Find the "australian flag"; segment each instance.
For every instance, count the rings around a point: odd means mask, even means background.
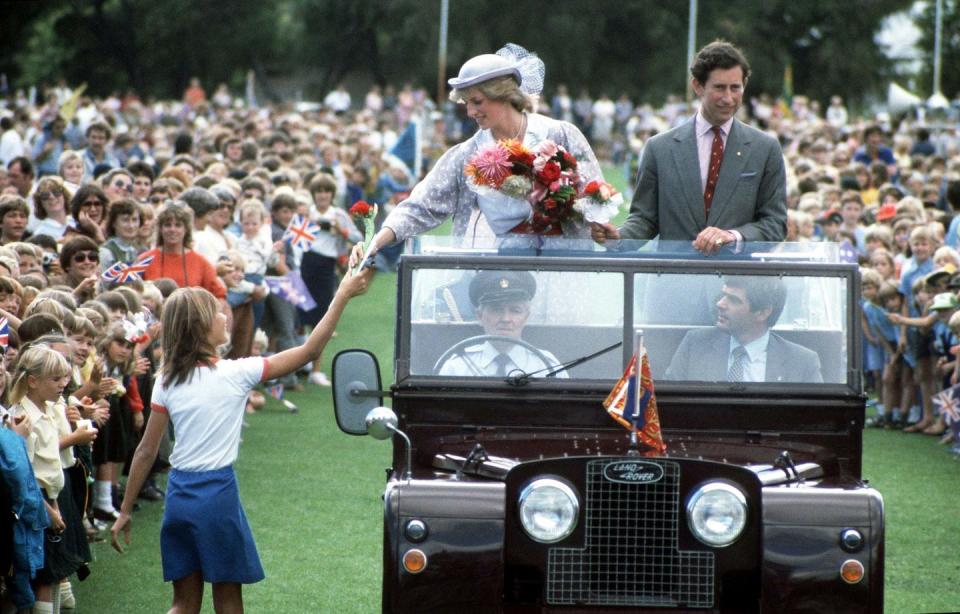
[[[141,279],[143,274],[149,267],[154,260],[154,256],[148,256],[130,265],[123,262],[117,262],[102,273],[102,278],[104,282],[114,282],[118,284],[122,284],[132,278]]]
[[[603,403],[611,417],[627,429],[636,432],[637,439],[647,447],[646,455],[664,454],[667,450],[662,438],[653,381],[650,372],[647,354],[643,352],[640,358],[635,353],[625,371]]]
[[[284,300],[305,311],[309,311],[317,307],[317,303],[312,297],[303,280],[298,270],[293,270],[284,276],[268,276],[263,279],[270,288],[271,293],[275,294]]]

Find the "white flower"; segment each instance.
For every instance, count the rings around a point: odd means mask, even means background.
[[[500,187],[500,191],[513,198],[523,199],[528,195],[533,186],[529,178],[521,175],[511,175],[504,180]]]

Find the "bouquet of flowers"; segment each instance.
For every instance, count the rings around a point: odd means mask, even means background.
[[[574,209],[583,216],[587,222],[608,223],[617,213],[623,201],[622,195],[610,184],[599,180],[593,180],[584,187],[581,196],[574,204]]]
[[[581,193],[577,158],[552,140],[545,140],[531,150],[516,140],[502,140],[477,152],[466,164],[465,173],[475,192],[482,195],[487,190],[498,192],[515,199],[526,200],[532,209],[527,221],[530,231],[537,234],[561,232],[561,223],[576,217],[583,217],[587,208],[575,206],[578,201],[595,196]],[[610,190],[603,192],[611,197],[618,194],[607,184],[600,182]]]

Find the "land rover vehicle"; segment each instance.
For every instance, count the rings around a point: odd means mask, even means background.
[[[398,279],[394,384],[382,392],[376,358],[360,349],[340,353],[334,363],[334,395],[338,423],[345,432],[393,439],[394,453],[384,496],[383,612],[881,612],[883,607],[884,517],[882,497],[863,480],[861,461],[865,398],[861,385],[858,270],[821,245],[814,253],[792,250],[790,245],[752,245],[741,253],[710,257],[687,253],[687,245],[625,243],[612,248],[460,250],[422,241],[413,254],[403,258]],[[788,343],[820,371],[814,377],[795,359],[773,374],[774,350],[766,350],[767,381],[749,383],[711,376],[707,347],[694,356],[694,368],[683,373],[674,364],[687,336],[722,328],[721,303],[734,279],[762,279],[786,291],[784,307],[767,334]],[[444,365],[470,348],[495,340],[479,326],[471,283],[483,271],[530,274],[536,281],[521,342],[556,359],[542,369],[491,376],[480,370],[452,375]],[[627,431],[611,419],[602,404],[633,355],[638,336],[648,356],[667,453],[655,456],[632,444]],[[381,407],[386,392],[393,409]]]

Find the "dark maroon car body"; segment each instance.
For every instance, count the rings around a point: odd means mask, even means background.
[[[399,275],[395,381],[388,393],[400,435],[393,434],[393,461],[384,495],[383,612],[881,612],[883,608],[884,516],[882,497],[863,480],[861,460],[865,402],[860,378],[859,281],[855,266],[799,260],[678,258],[675,254],[487,254],[442,253],[404,257]],[[842,371],[822,384],[793,383],[754,385],[656,381],[656,397],[668,452],[661,456],[634,455],[626,430],[612,420],[600,406],[631,355],[634,274],[732,274],[822,277],[843,290]],[[468,271],[489,268],[563,272],[605,271],[624,275],[626,317],[603,333],[544,325],[528,335],[540,340],[562,337],[575,340],[585,356],[614,336],[625,344],[608,356],[607,378],[533,378],[516,386],[493,378],[443,377],[418,372],[415,341],[418,318],[412,297],[418,271],[451,269]],[[518,501],[525,486],[545,475],[570,485],[580,502],[575,530],[558,543],[541,543],[529,536],[519,520]],[[695,489],[712,481],[731,485],[742,493],[747,503],[747,523],[734,543],[720,548],[706,545],[693,534],[687,514],[688,498]],[[334,361],[334,391],[340,428],[355,435],[367,432],[362,415],[381,402],[375,358],[362,351],[348,351]],[[656,483],[631,484],[616,477],[626,470],[655,473]],[[409,551],[418,550],[427,560],[423,570],[411,574],[402,562]],[[465,323],[428,333],[453,339],[475,333]],[[862,578],[852,583],[841,577],[842,566],[851,561],[862,564]],[[662,333],[659,343],[650,329],[651,343],[675,346],[677,333]],[[824,368],[839,363],[819,349]]]

